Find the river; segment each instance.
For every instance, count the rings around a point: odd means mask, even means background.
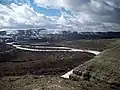
[[[76,49],[77,48],[64,47],[60,46],[62,47],[56,47],[52,46],[54,47],[50,46],[52,47],[48,46],[36,46],[37,49],[35,49],[28,47],[22,47],[22,45],[15,45],[13,44],[11,45],[17,49],[28,51],[39,52],[82,52],[91,53],[95,55],[97,55],[101,53],[98,51],[90,50]],[[61,76],[62,78],[69,79],[69,77],[73,72],[73,68],[72,70],[68,72]],[[9,44],[11,43],[6,43]],[[52,48],[51,50],[49,49]],[[57,50],[58,48],[59,50]],[[38,48],[39,48],[39,49],[38,50]],[[44,49],[43,50],[43,48],[44,48]],[[47,49],[48,49],[48,50],[47,51]],[[60,49],[61,49],[62,50],[60,50]]]

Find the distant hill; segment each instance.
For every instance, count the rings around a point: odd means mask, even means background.
[[[96,90],[120,90],[120,45],[115,46],[114,48],[108,49],[104,51],[99,55],[92,59],[93,60],[88,61],[74,69],[74,70],[73,74],[70,77],[71,79],[79,81],[88,81],[92,85],[94,86],[87,86],[87,87],[94,89],[92,88],[95,87],[93,88],[97,88],[93,90]]]
[[[50,33],[50,30],[42,28],[43,29],[37,29],[21,30],[16,30],[16,33],[12,34],[12,33],[8,35],[12,37],[14,41],[19,41],[34,42],[45,42],[50,41],[48,42],[57,41],[70,40],[68,41],[73,40],[88,39],[107,39],[120,38],[120,32],[81,32],[73,31],[75,32],[71,31],[62,31],[58,33],[56,33],[58,32],[54,33],[51,31]]]
[[[72,32],[68,31],[67,33],[67,31],[63,31],[62,34],[62,38],[65,40],[71,40],[84,39],[109,39],[116,38],[120,38],[120,32]]]

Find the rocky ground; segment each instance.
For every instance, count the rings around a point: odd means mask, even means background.
[[[35,76],[31,75],[27,75],[23,76],[15,76],[17,77],[12,76],[8,77],[4,77],[0,79],[0,90],[80,90],[80,88],[82,89],[77,81],[65,80],[61,78],[58,76],[42,75],[38,76],[37,74],[37,76],[33,75]]]

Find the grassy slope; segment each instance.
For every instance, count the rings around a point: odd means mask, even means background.
[[[107,85],[109,85],[108,89],[106,89],[106,87],[101,90],[111,90],[111,89],[120,90],[120,45],[115,46],[114,48],[106,50],[99,55],[97,56],[93,59],[81,65],[74,69],[74,74],[72,75],[72,79],[77,79],[79,80],[88,78],[86,79],[90,81],[90,82],[94,82],[97,83],[97,87],[101,88],[104,86]],[[99,82],[106,83],[102,85],[102,87],[101,87],[100,87],[99,83],[101,83]]]

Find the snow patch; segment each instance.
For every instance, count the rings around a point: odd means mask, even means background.
[[[73,69],[60,77],[63,77],[61,78],[69,79],[69,77],[72,73],[73,75]]]

